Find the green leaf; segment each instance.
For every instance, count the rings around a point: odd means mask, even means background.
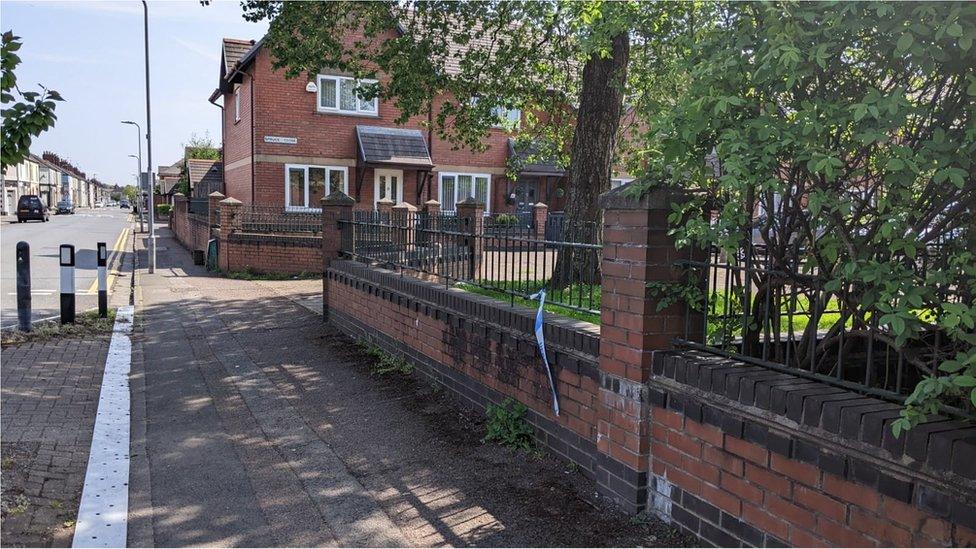
[[[961,375],[953,377],[953,382],[956,386],[963,387],[976,387],[976,377],[969,375]]]
[[[896,44],[896,51],[903,52],[910,48],[914,42],[914,36],[910,32],[906,32],[899,38]]]
[[[962,36],[963,32],[962,26],[958,22],[954,22],[947,27],[946,32],[950,36],[956,38]]]

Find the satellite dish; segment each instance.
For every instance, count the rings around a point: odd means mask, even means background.
[[[311,81],[307,83],[306,88],[305,88],[307,92],[314,93],[318,91],[318,89],[316,83]]]

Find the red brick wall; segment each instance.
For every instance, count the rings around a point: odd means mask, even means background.
[[[169,225],[177,239],[182,245],[190,250],[206,250],[211,233],[208,221],[204,218],[187,213],[187,199],[177,196],[174,200],[174,206],[170,216]]]
[[[819,546],[870,547],[883,546],[976,546],[976,532],[960,524],[954,524],[908,504],[805,463],[771,452],[767,448],[730,435],[717,427],[698,422],[672,410],[656,407],[652,413],[652,472],[683,491],[681,512],[671,511],[671,516],[696,532],[709,531],[732,522],[727,515],[791,545],[804,547]],[[727,538],[717,537],[709,540],[724,545]],[[749,537],[756,534],[749,532],[736,537]]]
[[[246,204],[251,202],[252,196],[250,163],[242,162],[252,156],[252,106],[251,102],[252,88],[256,97],[261,87],[255,83],[250,74],[245,74],[240,85],[240,120],[235,120],[234,92],[224,94],[223,125],[225,195],[239,200]]]
[[[227,268],[230,272],[249,271],[257,273],[283,273],[288,274],[311,273],[320,273],[323,265],[321,239],[308,237],[272,236],[255,236],[232,234],[226,241],[222,242],[223,248],[219,251],[223,261],[226,253]]]
[[[459,376],[464,384],[461,395],[476,405],[511,397],[527,405],[532,413],[530,418],[542,443],[594,475],[599,401],[595,351],[598,341],[595,332],[579,332],[567,327],[547,326],[547,344],[555,369],[561,414],[557,417],[553,412],[549,386],[532,330],[535,314],[526,308],[515,309],[492,300],[457,290],[447,290],[441,285],[397,275],[349,261],[336,262],[327,272],[326,287],[330,321],[357,337],[365,337],[387,347],[388,351],[408,356],[421,365],[426,364],[449,371],[445,376]],[[451,302],[453,307],[442,306],[438,301]]]

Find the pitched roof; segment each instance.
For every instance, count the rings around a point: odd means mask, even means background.
[[[559,165],[556,158],[543,156],[540,154],[541,146],[537,141],[517,142],[515,138],[508,138],[508,148],[510,161],[514,166],[518,167],[521,174],[530,175],[543,175],[564,176],[567,171]]]
[[[427,144],[420,130],[357,125],[356,129],[360,155],[364,162],[373,163],[427,167],[433,166]]]
[[[222,183],[222,162],[218,160],[206,159],[195,159],[191,158],[186,160],[189,180],[191,189],[204,188],[218,190]]]
[[[161,177],[174,176],[179,177],[182,170],[183,162],[184,161],[180,160],[171,165],[166,166],[166,165],[159,166],[157,172],[158,176]]]
[[[253,40],[245,40],[229,38],[223,38],[222,51],[225,74],[230,74],[238,62],[242,58],[251,50],[255,43]]]

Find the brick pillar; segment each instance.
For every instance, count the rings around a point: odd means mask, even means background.
[[[537,239],[542,240],[545,238],[545,232],[549,208],[546,204],[539,202],[533,206],[533,224],[535,228],[535,235]]]
[[[473,236],[466,239],[465,244],[471,251],[471,258],[467,275],[472,279],[477,279],[480,275],[480,269],[483,253],[483,242],[484,210],[484,205],[471,196],[456,204],[457,217],[462,220],[461,232],[467,232]]]
[[[395,226],[404,228],[394,230],[394,242],[403,247],[404,250],[409,251],[414,248],[415,240],[415,228],[417,207],[411,204],[405,202],[401,202],[392,207],[391,220]]]
[[[215,212],[219,207],[219,203],[227,197],[219,192],[216,191],[208,195],[209,204],[208,202],[208,224],[211,228],[220,223],[220,220]]]
[[[378,201],[376,205],[376,209],[381,215],[382,219],[388,219],[394,205],[393,201],[387,198],[385,198]]]
[[[343,240],[340,228],[340,221],[352,220],[352,209],[356,202],[353,198],[340,191],[336,191],[321,199],[322,220],[323,288],[323,321],[329,321],[329,280],[325,273],[332,261],[338,258],[343,250]],[[347,246],[354,247],[353,232],[349,226]]]
[[[237,216],[242,205],[242,201],[232,198],[226,198],[219,202],[220,210],[220,223],[221,229],[219,234],[218,251],[218,265],[221,270],[227,272],[231,271],[231,265],[229,245],[229,239],[230,235],[233,231]]]
[[[429,214],[435,215],[440,213],[441,205],[439,201],[431,199],[424,203],[424,211]]]
[[[186,196],[179,192],[175,192],[172,197],[173,201],[173,209],[172,209],[169,222],[170,228],[176,235],[178,239],[181,239],[179,228],[179,224],[185,216],[186,202]]]
[[[639,512],[646,507],[651,438],[647,382],[651,374],[652,352],[672,347],[673,338],[684,336],[686,311],[684,305],[674,304],[661,311],[657,310],[660,299],[646,287],[648,282],[684,280],[682,271],[673,266],[674,262],[687,258],[687,253],[680,254],[667,232],[671,199],[667,191],[655,191],[639,199],[623,196],[628,184],[600,195],[600,205],[604,210],[602,271],[600,366],[601,376],[600,401],[601,405],[597,445],[600,454],[597,479],[601,491],[614,499],[630,512]]]

